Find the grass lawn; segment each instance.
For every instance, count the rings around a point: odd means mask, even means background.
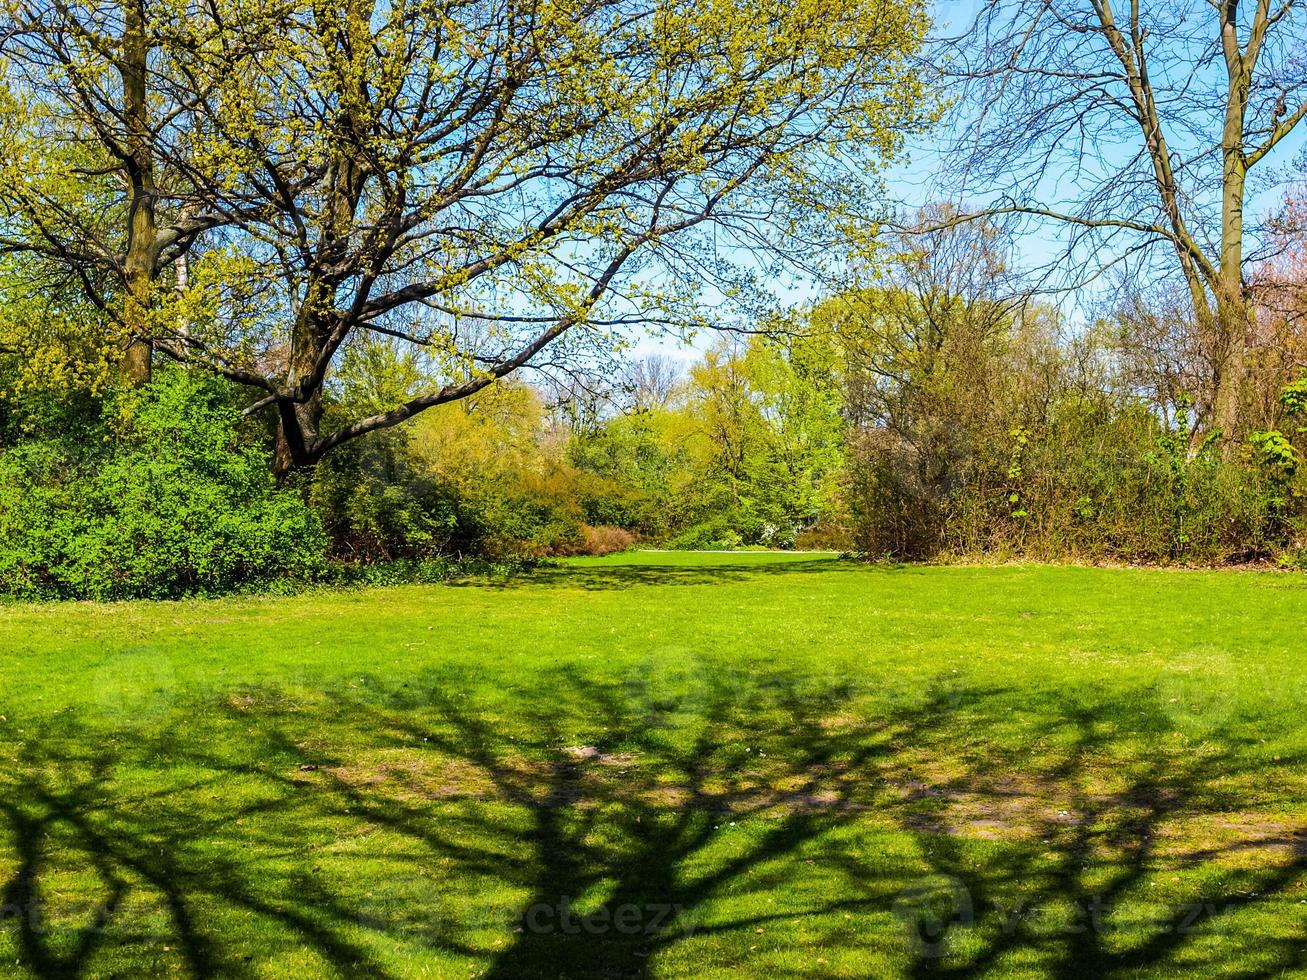
[[[1307,576],[1037,567],[873,568],[812,556],[650,553],[575,561],[511,579],[282,598],[0,607],[0,976],[498,977],[1035,976],[1254,976],[1307,970]]]

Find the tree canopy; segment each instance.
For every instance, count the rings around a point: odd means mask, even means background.
[[[19,280],[70,289],[69,312],[88,305],[100,315],[103,347],[124,347],[128,374],[147,379],[152,353],[208,369],[251,389],[278,420],[278,469],[309,465],[340,443],[477,391],[558,344],[603,341],[624,323],[705,324],[695,300],[706,292],[743,301],[759,271],[780,260],[814,268],[864,238],[878,209],[874,173],[932,109],[912,60],[927,23],[915,0],[710,0],[484,0],[381,4],[350,0],[294,5],[264,0],[5,0],[0,243],[15,259]],[[366,335],[391,337],[420,350],[428,383],[398,403],[324,430],[322,395],[342,349]]]

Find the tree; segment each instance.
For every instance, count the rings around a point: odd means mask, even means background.
[[[843,428],[838,349],[829,334],[815,333],[802,323],[768,324],[769,329],[750,338],[724,337],[691,368],[681,409],[692,478],[685,494],[698,503],[697,520],[724,521],[748,544],[791,545],[796,535],[833,513],[838,472],[843,462]]]
[[[1251,337],[1255,358],[1250,387],[1251,417],[1256,428],[1262,430],[1275,429],[1283,423],[1284,405],[1280,396],[1285,387],[1298,379],[1307,369],[1307,206],[1300,186],[1298,193],[1289,195],[1271,230],[1272,239],[1278,247],[1273,258],[1258,265],[1252,278],[1255,327]]]
[[[726,297],[746,295],[755,269],[742,268],[736,255],[816,262],[875,209],[874,184],[865,179],[929,111],[910,58],[926,25],[915,0],[844,0],[840,3],[630,0],[446,0],[436,5],[323,0],[307,7],[255,12],[253,35],[244,17],[196,13],[209,30],[170,31],[177,17],[146,18],[146,46],[167,69],[146,79],[200,74],[183,112],[194,135],[184,145],[159,138],[165,123],[150,123],[152,162],[184,176],[185,193],[132,189],[129,199],[174,200],[179,219],[150,246],[155,275],[186,247],[185,317],[160,318],[150,336],[157,351],[247,385],[278,418],[277,471],[312,465],[333,447],[442,403],[467,397],[555,349],[610,341],[610,332],[629,322],[706,323],[694,300],[705,283]],[[323,389],[341,351],[366,334],[383,335],[421,349],[431,383],[388,408],[324,429]],[[89,117],[88,131],[103,145],[119,139],[119,130],[96,126],[103,114],[134,131],[108,95],[87,107],[76,84],[40,85],[39,103]],[[40,217],[48,202],[19,196],[5,201],[10,223]],[[34,13],[20,31],[29,48],[49,58],[50,34],[34,29]],[[113,50],[128,51],[135,21],[109,17]],[[143,169],[129,151],[100,187]],[[54,238],[67,251],[86,236],[72,222]],[[125,259],[121,277],[129,311],[140,305]],[[76,30],[102,42],[89,18],[80,17]],[[37,91],[32,69],[10,84]],[[63,26],[72,20],[63,5],[49,12]]]
[[[622,384],[623,392],[631,407],[637,411],[645,411],[667,408],[671,402],[682,375],[682,368],[673,358],[656,354],[634,360],[627,368]]]
[[[1158,245],[1168,252],[1186,290],[1207,362],[1208,384],[1197,395],[1204,427],[1237,436],[1246,341],[1250,320],[1249,270],[1267,241],[1246,214],[1252,174],[1307,116],[1307,29],[1300,0],[1135,0],[1119,11],[1110,0],[989,0],[964,36],[946,42],[945,71],[961,84],[963,113],[958,144],[948,150],[963,192],[986,186],[997,191],[965,217],[1009,215],[1063,224],[1069,231],[1068,252],[1086,280],[1109,266],[1133,262],[1145,270]]]
[[[901,234],[896,241],[897,258],[885,265],[873,286],[834,297],[814,310],[814,321],[839,337],[847,362],[848,414],[855,428],[884,432],[912,462],[916,480],[933,495],[944,494],[964,476],[958,471],[997,407],[996,377],[1007,341],[1029,299],[1029,288],[1009,260],[1010,245],[993,225],[983,221],[953,223],[957,213],[949,207],[935,207],[920,213],[916,227],[934,230]]]
[[[46,293],[48,313],[65,318],[82,306],[96,310],[95,323],[83,316],[84,346],[113,351],[127,380],[138,385],[149,381],[161,281],[168,276],[178,288],[185,285],[187,256],[202,233],[218,227],[230,218],[202,193],[203,117],[196,107],[215,97],[225,76],[241,76],[249,67],[246,40],[259,36],[268,22],[256,4],[241,4],[242,38],[229,38],[225,19],[237,15],[219,2],[191,3],[181,0],[0,0],[0,252],[9,254],[18,295]],[[42,346],[31,335],[3,338],[10,349],[28,353]],[[82,351],[66,354],[69,365],[39,364],[48,370],[77,368],[89,358]]]
[[[770,331],[751,337],[743,366],[765,426],[764,452],[753,461],[751,477],[757,489],[754,494],[764,499],[783,527],[775,542],[792,543],[796,533],[836,514],[840,472],[845,460],[845,430],[842,349],[832,333],[816,329],[809,322],[784,331]]]

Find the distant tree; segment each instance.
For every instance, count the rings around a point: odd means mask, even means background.
[[[840,353],[827,336],[815,335],[799,322],[747,338],[727,337],[710,349],[690,370],[683,397],[684,430],[694,477],[687,490],[699,503],[699,519],[718,518],[731,522],[745,543],[790,544],[796,533],[831,513],[844,452]]]
[[[622,386],[631,407],[638,411],[667,407],[671,402],[678,384],[683,380],[684,371],[677,361],[664,355],[651,355],[631,361],[625,373]]]
[[[809,324],[796,324],[797,329],[770,331],[751,338],[744,359],[744,370],[765,426],[764,452],[752,462],[749,473],[758,494],[767,499],[773,513],[778,515],[784,538],[778,543],[790,543],[790,535],[832,516],[838,508],[839,482],[845,460],[845,364],[838,338]]]
[[[1307,372],[1307,195],[1301,187],[1289,195],[1271,230],[1276,254],[1256,268],[1251,282],[1256,316],[1250,340],[1255,357],[1251,378],[1249,397],[1253,424],[1260,429],[1275,429],[1283,422],[1284,405],[1280,395],[1285,387]]]
[[[953,222],[956,212],[944,206],[921,213],[917,230],[897,236],[894,260],[886,263],[872,285],[834,297],[814,311],[815,322],[837,335],[845,357],[849,419],[857,428],[883,430],[910,452],[923,487],[938,496],[963,476],[957,470],[997,408],[996,378],[1007,341],[1030,294],[1023,276],[1009,263],[1010,245],[993,225],[985,221]]]

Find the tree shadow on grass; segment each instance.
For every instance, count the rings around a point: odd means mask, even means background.
[[[450,582],[451,587],[504,590],[530,588],[574,588],[590,591],[622,590],[643,587],[712,585],[778,577],[803,578],[841,569],[868,568],[866,564],[832,556],[754,563],[709,560],[702,564],[663,563],[643,562],[638,564],[588,565],[547,565],[501,578],[471,577]]]
[[[0,776],[0,950],[8,929],[14,960],[35,977],[150,974],[395,976],[472,972],[491,977],[628,977],[741,970],[747,975],[905,975],[1025,971],[1050,976],[1146,974],[1186,968],[1211,975],[1269,975],[1302,965],[1302,830],[1281,811],[1286,798],[1250,760],[1255,740],[1232,719],[1205,732],[1201,751],[1165,743],[1174,721],[1147,691],[1125,704],[1080,697],[1014,709],[1011,691],[948,685],[890,696],[841,679],[761,673],[662,686],[662,679],[587,675],[570,668],[529,680],[518,690],[473,694],[455,676],[432,674],[389,689],[364,677],[345,690],[255,688],[208,693],[152,726],[105,728],[62,714],[0,746],[11,762]],[[1280,761],[1296,778],[1303,759]]]

